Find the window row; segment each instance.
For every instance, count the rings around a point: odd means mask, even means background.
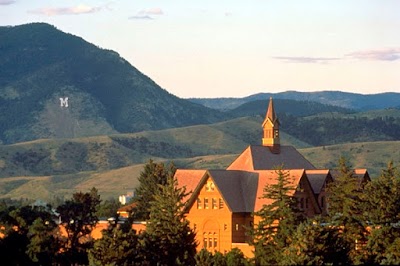
[[[211,198],[211,207],[209,204],[209,198],[203,198],[205,199],[197,198],[197,209],[218,209],[223,209],[224,207],[224,202],[222,198],[219,198],[218,201],[218,206],[217,203],[217,198]]]

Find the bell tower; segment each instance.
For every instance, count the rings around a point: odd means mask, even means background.
[[[274,109],[272,97],[270,97],[269,105],[267,111],[265,119],[263,123],[262,124],[263,132],[262,145],[265,146],[269,147],[272,153],[280,153],[280,139],[279,126],[280,124]]]

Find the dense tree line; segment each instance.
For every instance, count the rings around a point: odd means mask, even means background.
[[[263,197],[272,199],[272,203],[264,206],[254,214],[260,217],[260,222],[252,228],[248,228],[248,233],[252,236],[249,244],[254,247],[254,258],[245,258],[240,250],[234,249],[225,254],[218,252],[212,253],[204,249],[196,253],[195,231],[190,228],[183,209],[186,192],[184,188],[178,188],[174,176],[175,168],[172,164],[166,165],[150,161],[142,171],[136,200],[137,208],[137,218],[145,219],[147,223],[147,231],[139,232],[132,230],[131,221],[120,224],[118,220],[112,221],[101,239],[93,240],[90,236],[99,214],[108,215],[106,208],[115,210],[118,206],[115,201],[109,200],[102,203],[96,189],[83,193],[75,193],[71,199],[64,202],[56,208],[56,212],[49,206],[11,206],[5,203],[0,205],[0,218],[1,224],[0,253],[5,264],[12,265],[207,265],[301,265],[392,264],[400,264],[400,176],[395,166],[391,162],[382,172],[380,177],[370,182],[363,182],[355,176],[345,159],[341,158],[339,162],[339,174],[328,187],[330,212],[328,216],[307,218],[299,210],[293,192],[295,188],[291,186],[290,177],[283,169],[277,169],[278,177],[277,183],[265,187]],[[61,234],[59,228],[60,223],[66,232]]]
[[[314,117],[297,117],[280,113],[279,118],[284,127],[285,132],[303,141],[315,146],[329,145],[343,143],[386,140],[400,140],[400,118],[386,117],[381,117],[368,119],[364,117],[360,118],[356,116],[352,118],[326,117],[322,117],[318,116]]]

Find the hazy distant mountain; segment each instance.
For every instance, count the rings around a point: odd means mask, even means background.
[[[276,93],[260,93],[241,98],[196,98],[188,99],[193,102],[202,104],[205,106],[216,109],[225,110],[233,109],[241,105],[252,101],[269,99],[271,96],[275,99],[288,99],[300,101],[309,101],[318,102],[324,104],[332,105],[350,109],[367,111],[366,110],[386,109],[384,108],[400,107],[400,93],[362,94],[335,91],[307,92],[287,91],[286,92]]]
[[[322,113],[332,112],[337,113],[350,113],[354,112],[353,110],[337,106],[329,105],[311,101],[303,101],[283,99],[274,99],[274,106],[277,113],[280,114],[293,115],[291,116],[301,117],[314,115]],[[235,117],[252,116],[259,115],[264,116],[266,112],[269,103],[269,99],[262,100],[256,100],[245,103],[231,110],[225,111]]]
[[[118,132],[136,132],[144,130],[159,129],[222,121],[227,115],[172,95],[160,87],[148,77],[144,75],[115,52],[99,48],[78,37],[61,32],[51,25],[40,23],[34,23],[12,27],[0,27],[0,143],[11,143],[41,138],[53,138],[76,137],[107,134]],[[68,108],[64,105],[68,96]]]

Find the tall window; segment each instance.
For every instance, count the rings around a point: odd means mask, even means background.
[[[323,195],[321,198],[321,207],[324,208],[325,206],[325,198]]]
[[[305,201],[305,208],[308,209],[309,207],[309,198],[306,198]]]
[[[197,209],[202,209],[202,202],[200,198],[197,198]]]
[[[217,209],[217,203],[216,198],[212,198],[212,207],[213,209]]]
[[[207,249],[211,251],[213,251],[217,249],[218,245],[218,234],[215,232],[207,232],[203,233],[203,248]]]
[[[207,209],[209,208],[208,198],[205,198],[204,201],[204,208]]]
[[[225,208],[224,207],[224,203],[222,198],[219,198],[219,209]]]

